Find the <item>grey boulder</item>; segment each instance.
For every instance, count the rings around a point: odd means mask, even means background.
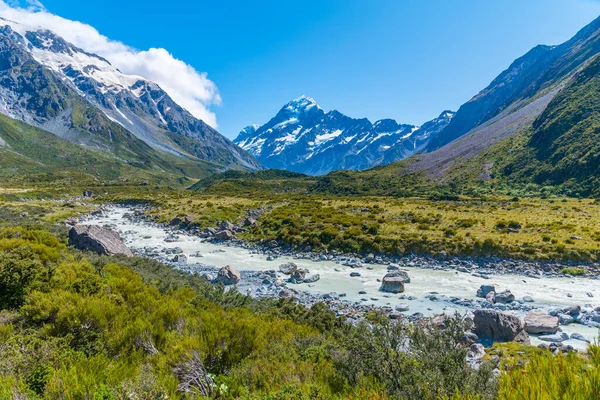
[[[525,329],[529,334],[550,333],[552,334],[557,332],[559,325],[559,318],[557,317],[551,316],[543,312],[529,312],[525,317]]]
[[[71,228],[69,232],[69,244],[78,249],[83,250],[92,251],[100,255],[124,255],[128,257],[132,257],[133,253],[123,242],[118,232],[97,226],[91,225],[78,225]]]
[[[495,302],[498,303],[507,304],[511,303],[515,301],[515,297],[510,291],[506,290],[506,291],[500,293],[496,293],[495,298]]]
[[[525,343],[529,343],[529,338],[527,334],[524,330],[523,324],[520,318],[513,314],[486,309],[474,310],[474,317],[473,321],[475,326],[475,332],[480,339],[488,339],[497,342],[502,342],[517,341]]]
[[[492,285],[481,285],[479,289],[477,291],[476,296],[482,298],[486,298],[487,295],[491,292],[495,292],[495,287]]]
[[[381,284],[380,291],[384,292],[393,293],[399,293],[404,292],[405,277],[394,272],[386,275],[384,277]]]
[[[295,263],[291,262],[288,263],[284,264],[283,264],[279,266],[279,271],[284,274],[286,275],[290,275],[295,272],[298,268],[298,267]]]
[[[304,279],[304,283],[312,283],[316,282],[320,279],[320,275],[319,274],[315,274],[310,276],[309,276]]]
[[[220,269],[217,276],[217,282],[221,282],[225,285],[234,285],[240,282],[241,278],[240,274],[237,270],[230,266],[227,266]]]

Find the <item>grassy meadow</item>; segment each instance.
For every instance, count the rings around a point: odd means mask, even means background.
[[[280,194],[249,196],[214,195],[185,191],[166,191],[135,196],[115,194],[106,198],[112,201],[132,200],[149,202],[153,207],[149,213],[163,223],[177,216],[195,216],[194,224],[202,228],[216,225],[219,220],[241,221],[249,209],[261,209],[258,227],[242,235],[249,241],[275,240],[298,249],[337,250],[349,253],[367,253],[478,256],[499,256],[524,259],[593,262],[600,256],[600,230],[596,223],[600,214],[600,204],[591,199],[556,198],[464,197],[441,198],[429,197],[362,197]]]

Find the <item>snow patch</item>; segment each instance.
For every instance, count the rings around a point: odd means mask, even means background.
[[[334,130],[336,131],[326,133],[321,135],[317,135],[315,138],[314,142],[317,146],[327,142],[341,135],[344,132],[341,130]]]

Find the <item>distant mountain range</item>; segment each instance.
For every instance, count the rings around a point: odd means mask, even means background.
[[[234,142],[253,155],[264,165],[269,168],[282,169],[313,175],[325,174],[334,170],[360,170],[386,164],[403,159],[422,150],[432,139],[450,123],[454,115],[452,111],[445,111],[437,118],[424,124],[420,127],[406,124],[400,124],[391,119],[384,119],[371,123],[367,118],[355,119],[347,116],[336,110],[326,112],[310,97],[303,96],[286,104],[269,122],[262,126],[252,125],[243,129]]]
[[[514,62],[484,89],[461,107],[452,118],[442,118],[440,131],[436,129],[415,145],[420,153],[382,167],[358,172],[335,171],[316,179],[294,178],[297,184],[302,179],[304,191],[346,194],[407,195],[412,194],[439,193],[442,187],[450,192],[480,193],[497,190],[517,197],[521,194],[587,196],[600,196],[600,17],[578,32],[573,38],[558,46],[537,46]],[[325,153],[328,146],[316,146],[319,136],[335,146],[342,142],[342,133],[330,130],[320,131],[316,137],[312,130],[323,125],[327,115],[336,116],[337,112],[323,113],[309,98],[289,104],[266,126],[248,128],[235,141],[255,155],[265,164],[317,174],[324,171],[321,162],[308,167],[313,152],[302,152],[302,148],[314,148]],[[356,163],[358,169],[370,163],[382,165],[405,156],[402,139],[381,153],[362,164]],[[351,155],[355,157],[357,152],[346,152],[344,146],[328,155],[338,164]],[[407,135],[415,128],[395,124],[399,129],[382,129],[394,133],[397,139]],[[376,138],[366,120],[351,120],[364,121],[362,138]],[[306,104],[313,119],[302,117],[298,103]],[[230,190],[236,177],[224,176]],[[420,131],[415,129],[406,139],[418,138]],[[213,188],[221,184],[213,177],[208,184]],[[295,186],[281,181],[277,185]],[[426,123],[419,130],[427,131]]]
[[[42,181],[64,178],[149,179],[177,181],[184,177],[203,178],[224,171],[254,171],[269,168],[283,169],[310,175],[329,175],[318,179],[312,190],[352,194],[357,193],[400,194],[424,185],[448,185],[454,189],[482,184],[492,188],[559,188],[566,194],[600,194],[600,142],[598,135],[600,128],[600,17],[584,28],[568,41],[558,46],[538,46],[514,62],[487,87],[454,112],[448,111],[419,127],[385,119],[372,123],[367,119],[354,119],[335,110],[326,112],[312,99],[304,96],[287,103],[266,125],[246,127],[232,142],[178,105],[156,84],[140,77],[123,74],[106,60],[76,47],[52,32],[0,19],[0,115],[0,177],[7,179],[23,176]],[[283,179],[299,179],[295,175],[265,174],[274,188]],[[234,172],[227,175],[228,179],[246,179],[247,174]],[[219,179],[203,180],[203,185],[214,185]],[[360,170],[371,169],[364,172],[332,172],[338,170]]]
[[[319,184],[319,190],[350,193],[360,192],[359,188],[376,188],[377,193],[398,194],[411,190],[423,190],[427,187],[447,186],[452,192],[465,191],[498,190],[516,195],[523,193],[593,196],[600,197],[600,17],[577,33],[572,39],[558,46],[538,46],[516,61],[487,87],[461,107],[448,126],[431,140],[424,152],[397,163],[375,170],[362,172],[352,176],[331,174]]]
[[[229,169],[257,170],[263,167],[252,156],[174,102],[158,85],[140,77],[123,74],[105,59],[78,48],[52,32],[6,20],[0,19],[0,113],[23,122],[87,148],[111,153],[116,160],[139,167],[201,176]],[[0,134],[0,144],[10,142]]]

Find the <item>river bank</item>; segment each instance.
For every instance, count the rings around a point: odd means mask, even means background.
[[[138,255],[150,257],[169,264],[178,269],[193,273],[215,275],[219,268],[230,265],[240,271],[242,280],[238,286],[238,291],[257,297],[295,296],[302,304],[310,305],[318,301],[325,301],[340,316],[357,321],[366,311],[377,309],[384,311],[393,317],[403,315],[416,319],[442,313],[467,313],[480,308],[488,308],[511,311],[521,316],[532,309],[551,313],[576,304],[582,307],[582,315],[595,313],[594,309],[600,304],[600,281],[594,277],[566,277],[559,272],[560,264],[544,264],[541,268],[533,263],[505,260],[495,265],[491,261],[483,262],[455,259],[442,261],[419,257],[388,258],[375,256],[362,259],[335,254],[288,253],[284,250],[252,245],[236,240],[214,243],[200,237],[197,232],[192,232],[147,221],[141,208],[107,207],[101,211],[81,219],[82,223],[107,226],[121,233],[128,246]],[[407,272],[411,279],[403,294],[390,294],[379,291],[380,281],[390,268],[397,268]],[[300,268],[308,269],[311,275],[319,275],[320,279],[313,283],[293,284],[285,282],[286,276],[279,272],[279,265],[293,261]],[[494,285],[499,291],[510,290],[516,300],[508,304],[490,304],[475,295],[480,285]],[[597,322],[587,318],[584,324],[574,322],[560,327],[567,334],[579,333],[589,340],[597,338]],[[586,344],[578,340],[569,340],[564,342],[580,348]]]

